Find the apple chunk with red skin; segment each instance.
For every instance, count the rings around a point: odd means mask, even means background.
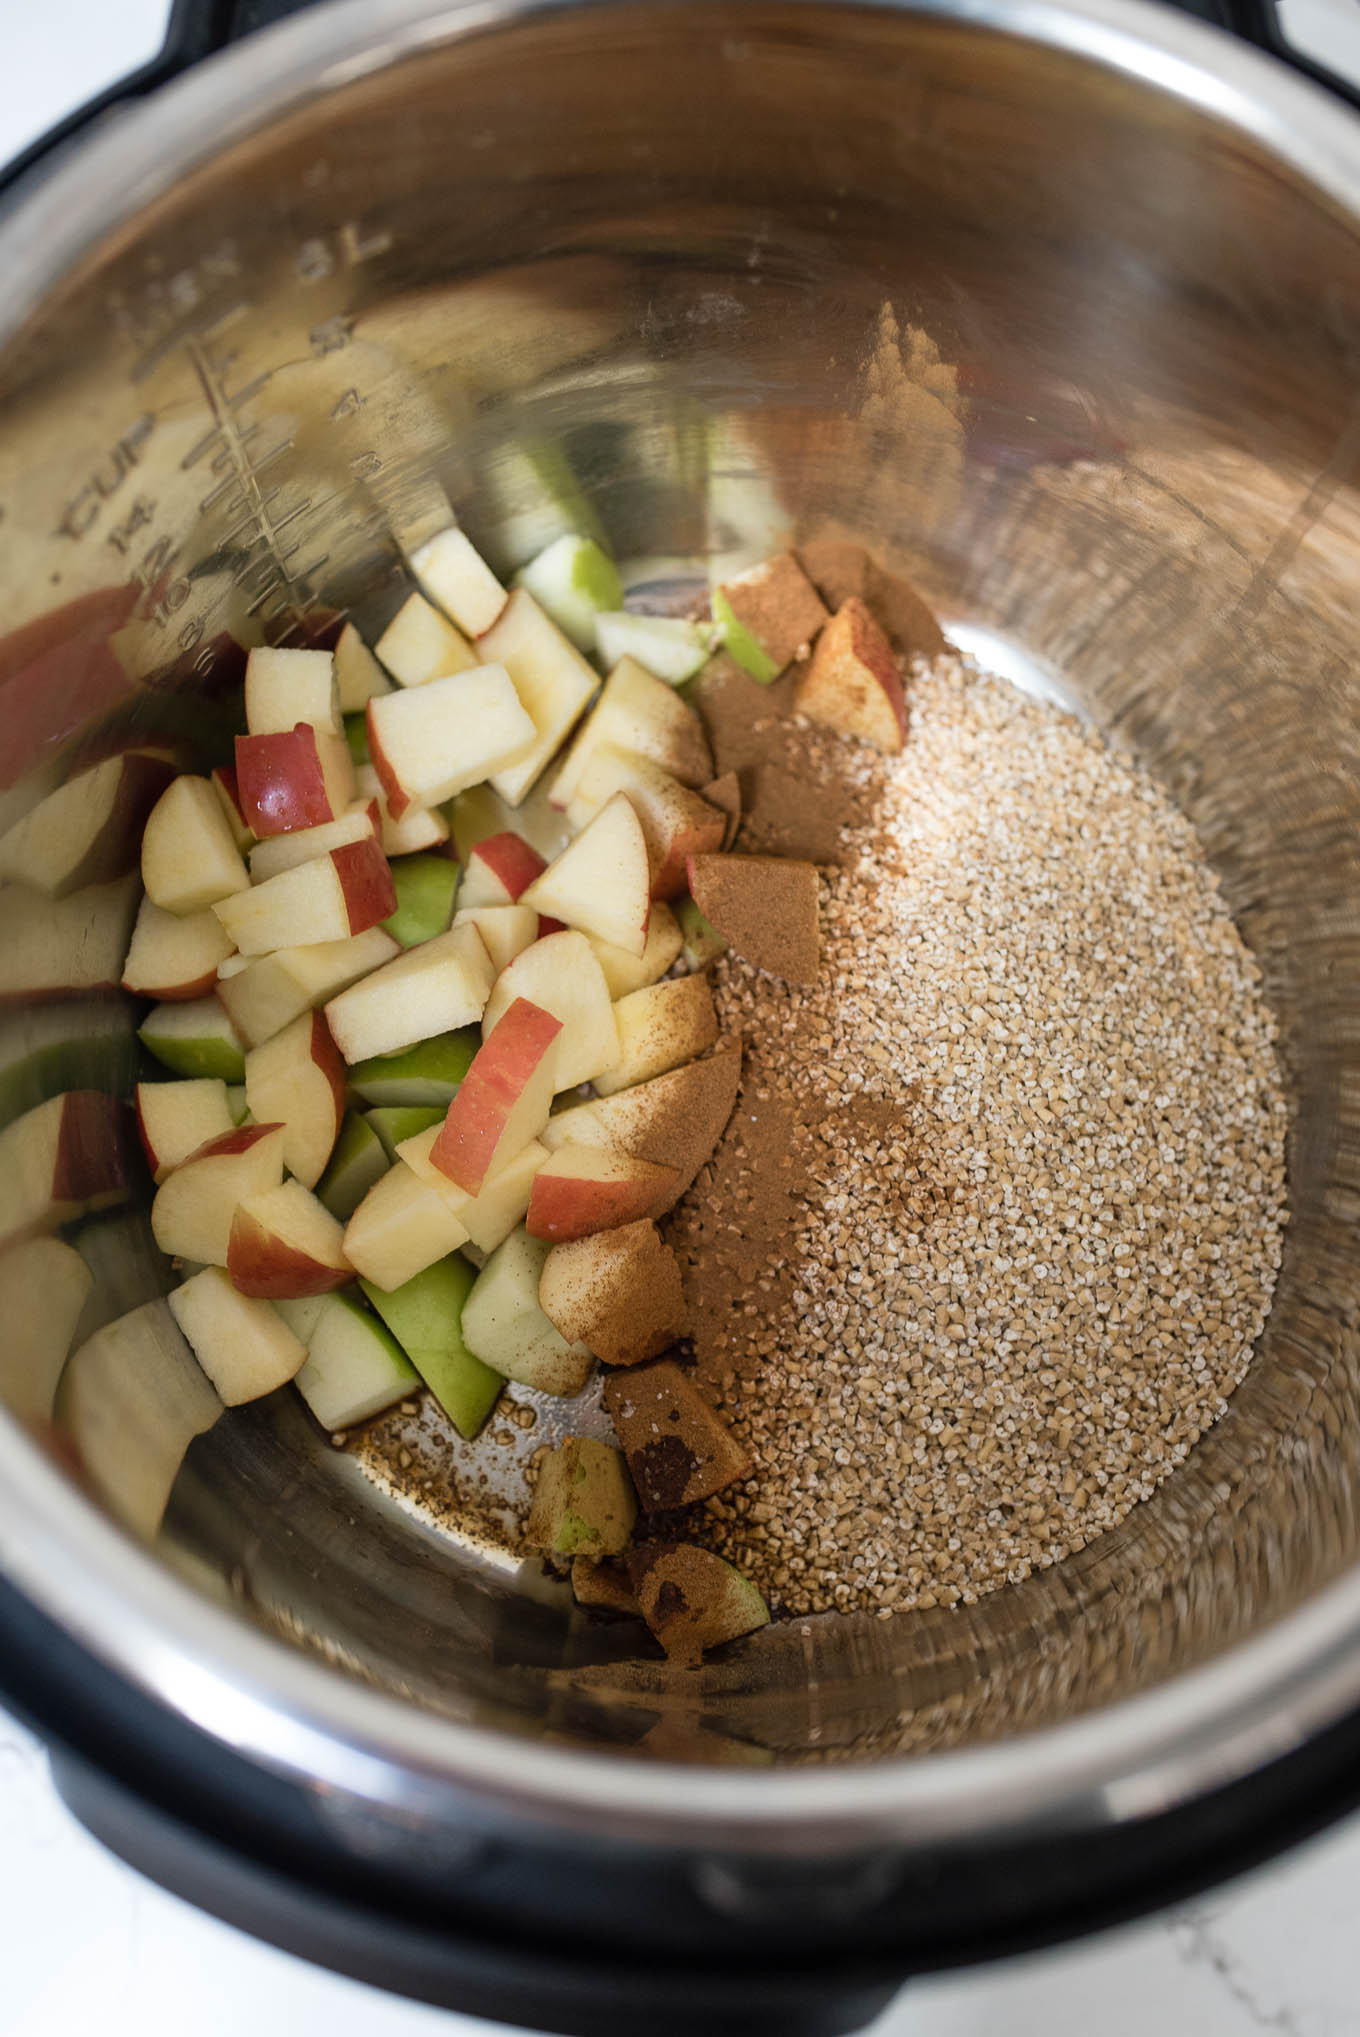
[[[283,1172],[284,1130],[279,1124],[255,1124],[236,1128],[200,1148],[169,1175],[152,1202],[151,1225],[157,1245],[169,1256],[217,1266],[227,1265],[232,1219],[239,1203],[280,1184]]]
[[[562,1146],[536,1171],[525,1224],[529,1235],[557,1243],[573,1240],[664,1213],[677,1198],[680,1178],[676,1170],[659,1166],[620,1151],[569,1143]]]
[[[226,1267],[233,1286],[242,1294],[264,1299],[290,1299],[319,1295],[340,1287],[354,1278],[354,1271],[343,1251],[343,1227],[299,1181],[291,1180],[239,1203],[232,1218]]]
[[[135,1094],[137,1127],[147,1161],[157,1184],[204,1145],[236,1129],[228,1098],[226,1082],[218,1077],[175,1081],[138,1083]]]
[[[282,872],[242,894],[221,901],[213,908],[243,957],[266,955],[278,949],[340,941],[376,926],[396,909],[396,893],[389,865],[377,842],[371,839],[338,847],[326,855]]]
[[[798,680],[794,698],[794,709],[809,719],[862,738],[886,753],[897,753],[905,746],[907,709],[899,665],[886,636],[862,600],[852,596],[822,630],[807,667]]]
[[[51,1232],[80,1215],[124,1201],[130,1192],[135,1164],[128,1150],[125,1104],[113,1097],[94,1090],[74,1090],[55,1097],[20,1116],[0,1133],[0,1243]]]
[[[284,1165],[307,1188],[315,1187],[331,1155],[344,1115],[346,1090],[344,1066],[322,1012],[312,1011],[299,1017],[267,1042],[249,1051],[245,1059],[246,1104],[257,1122],[282,1124],[284,1133]]]
[[[377,799],[360,797],[353,802],[336,818],[312,828],[301,829],[275,836],[257,844],[249,855],[248,861],[252,883],[259,884],[287,869],[329,853],[336,848],[371,839],[381,841],[380,815]]]
[[[436,806],[527,753],[535,741],[535,727],[503,665],[489,664],[427,682],[424,686],[370,699],[366,711],[370,758],[381,782],[392,818],[398,821],[410,806]]]
[[[246,822],[261,840],[298,830],[317,828],[340,818],[355,794],[353,767],[343,739],[301,721],[293,729],[236,737],[235,760],[239,797]]]
[[[137,867],[145,822],[175,772],[163,758],[131,752],[109,758],[81,773],[41,800],[0,837],[0,878],[21,881],[56,899],[89,884],[110,881]]]
[[[522,894],[547,867],[546,859],[517,833],[503,831],[478,842],[468,855],[458,897],[458,908],[517,904]]]
[[[163,910],[147,898],[143,898],[123,968],[122,987],[136,995],[163,1001],[182,1001],[206,996],[215,989],[219,966],[232,954],[232,943],[211,908],[180,916]]]
[[[516,998],[524,997],[562,1021],[563,1030],[558,1043],[557,1086],[561,1091],[595,1079],[618,1062],[620,1052],[618,1032],[605,976],[586,936],[574,929],[540,938],[514,959],[495,982],[481,1021],[484,1041]]]
[[[208,780],[182,774],[171,782],[153,808],[143,832],[141,858],[142,879],[147,896],[166,911],[182,915],[194,912],[249,889],[250,879],[216,791]]]
[[[563,1029],[560,1019],[526,999],[516,999],[487,1036],[452,1102],[429,1156],[433,1165],[470,1196],[478,1194],[487,1180],[502,1170],[546,1125],[557,1083],[558,1042]]]
[[[647,844],[637,812],[622,791],[610,799],[552,863],[522,894],[521,903],[640,957],[645,948],[650,909],[651,881]]]

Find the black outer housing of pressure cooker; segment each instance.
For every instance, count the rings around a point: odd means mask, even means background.
[[[450,1855],[413,1846],[398,1869],[366,1859],[327,1823],[313,1788],[262,1769],[169,1711],[102,1665],[0,1579],[0,1699],[48,1745],[54,1781],[67,1806],[96,1839],[160,1885],[266,1942],[375,1987],[489,2019],[577,2037],[803,2037],[835,2037],[871,2022],[912,1975],[995,1960],[1094,1932],[1190,1897],[1291,1847],[1360,1804],[1360,1713],[1244,1779],[1168,1812],[1079,1834],[1037,1835],[985,1853],[955,1847],[820,1861],[753,1859],[618,1846],[544,1831],[470,1836]],[[314,4],[313,0],[174,0],[164,47],[152,63],[76,112],[0,173],[0,203],[99,120],[232,42]],[[1240,35],[1360,105],[1354,88],[1288,46],[1271,0],[1173,0],[1185,12]]]

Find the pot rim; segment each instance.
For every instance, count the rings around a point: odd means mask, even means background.
[[[1161,1686],[1065,1724],[975,1749],[842,1767],[748,1772],[648,1763],[553,1747],[427,1713],[344,1677],[198,1595],[82,1496],[0,1410],[0,1569],[25,1598],[109,1669],[204,1733],[266,1769],[421,1823],[521,1820],[625,1841],[825,1852],[885,1843],[911,1848],[1096,1829],[1167,1811],[1282,1756],[1360,1704],[1360,1568],[1244,1643]],[[226,51],[106,124],[49,170],[22,181],[0,226],[0,347],[86,257],[186,174],[305,102],[434,45],[593,0],[341,0]],[[1058,48],[1164,92],[1252,135],[1360,223],[1360,121],[1321,90],[1214,30],[1139,0],[855,0],[862,11],[912,12]]]

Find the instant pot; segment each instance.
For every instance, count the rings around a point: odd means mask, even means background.
[[[381,1485],[319,1433],[288,1391],[227,1415],[190,1447],[154,1544],[108,1517],[56,1434],[0,1412],[0,1691],[47,1740],[66,1800],[117,1852],[203,1906],[298,1953],[408,1995],[558,2032],[845,2031],[867,2021],[911,1973],[1036,1946],[1177,1898],[1313,1830],[1360,1797],[1360,678],[1360,126],[1339,97],[1216,29],[1136,0],[818,0],[344,1],[274,27],[163,81],[255,15],[179,9],[166,58],[16,180],[0,230],[0,824],[93,757],[140,740],[204,767],[224,752],[249,643],[325,641],[342,612],[379,629],[406,593],[405,553],[454,517],[504,573],[567,528],[601,535],[637,586],[680,583],[827,527],[857,536],[922,588],[961,647],[1067,700],[1146,764],[1191,817],[1267,979],[1291,1101],[1291,1230],[1270,1324],[1226,1415],[1154,1497],[1076,1557],[966,1608],[785,1622],[684,1673],[449,1527],[420,1491]],[[45,985],[4,995],[0,1075],[62,1087],[41,1044],[99,1020],[130,1045],[142,1009],[57,958]],[[142,1208],[92,1222],[86,1329],[167,1289]]]

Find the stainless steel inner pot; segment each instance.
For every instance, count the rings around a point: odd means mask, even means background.
[[[233,717],[228,649],[344,609],[377,628],[403,597],[402,552],[455,514],[502,570],[586,520],[640,578],[759,558],[783,535],[840,525],[915,577],[963,644],[1057,688],[1149,765],[1193,819],[1269,981],[1293,1103],[1289,1246],[1270,1327],[1227,1416],[1152,1501],[1078,1557],[966,1610],[778,1626],[692,1676],[631,1662],[632,1642],[519,1579],[415,1492],[386,1488],[322,1440],[290,1394],[229,1415],[191,1448],[155,1548],[138,1547],[19,1424],[0,1414],[0,1572],[92,1656],[263,1767],[309,1780],[336,1819],[390,1834],[517,1814],[601,1832],[811,1848],[1093,1827],[1180,1802],[1285,1750],[1360,1701],[1357,1484],[1360,1141],[1360,738],[1354,660],[1360,560],[1360,132],[1351,116],[1265,60],[1134,0],[870,6],[703,0],[544,7],[352,0],[249,43],[109,126],[20,199],[0,232],[0,583],[10,635],[0,646],[0,821],[20,813],[111,727],[214,754]],[[99,1283],[86,1328],[168,1286],[141,1212],[98,1226]],[[6,1012],[5,1063],[18,1064],[55,1006]],[[618,1759],[659,1727],[668,1763]]]

